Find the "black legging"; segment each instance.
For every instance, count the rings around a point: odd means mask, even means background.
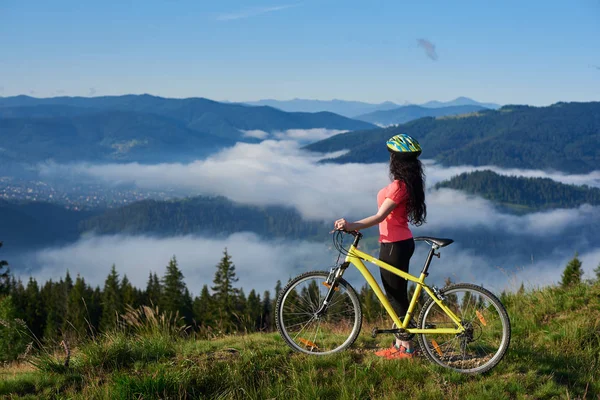
[[[388,299],[396,312],[400,318],[404,317],[408,309],[409,305],[407,293],[407,280],[404,279],[386,270],[380,268],[382,282]],[[410,259],[414,252],[415,246],[413,238],[405,240],[391,243],[381,243],[379,259],[405,272],[408,272]]]

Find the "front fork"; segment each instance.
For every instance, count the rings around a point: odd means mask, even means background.
[[[350,264],[349,262],[345,262],[339,266],[331,268],[329,275],[327,279],[323,284],[328,287],[328,291],[323,302],[320,307],[315,313],[316,317],[320,317],[326,313],[327,309],[332,298],[335,292],[339,290],[338,285],[339,280],[342,278],[344,272]]]

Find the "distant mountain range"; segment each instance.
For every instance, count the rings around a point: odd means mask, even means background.
[[[25,96],[0,98],[0,150],[4,162],[9,159],[33,162],[50,159],[61,161],[95,160],[158,162],[169,160],[179,161],[209,154],[219,148],[232,145],[239,141],[257,142],[257,139],[247,136],[246,131],[257,130],[269,132],[296,129],[320,128],[346,130],[367,129],[375,127],[370,123],[351,119],[328,112],[310,113],[286,112],[270,107],[256,107],[238,104],[225,104],[202,98],[170,99],[146,95],[127,95],[88,98],[76,97],[36,98]]]
[[[490,109],[500,109],[501,105],[494,103],[481,103],[467,97],[459,97],[455,99],[447,102],[434,101],[430,101],[421,105],[422,107],[429,108],[436,108],[458,106],[478,106]]]
[[[381,126],[387,126],[405,123],[423,117],[435,117],[465,114],[487,109],[481,106],[471,105],[455,106],[435,108],[429,108],[413,105],[411,106],[406,106],[384,111],[377,111],[356,117],[356,119],[368,122]]]
[[[245,102],[245,104],[275,107],[283,111],[294,112],[312,112],[327,111],[353,118],[378,111],[384,111],[396,109],[403,106],[389,101],[377,104],[355,101],[337,100],[339,99],[327,100],[313,100],[303,99],[281,100],[266,99],[255,101]],[[461,97],[447,102],[431,101],[420,106],[427,108],[435,108],[457,106],[478,106],[491,109],[498,109],[500,105],[493,103],[480,103],[474,100],[465,97]]]
[[[380,110],[391,110],[400,106],[392,102],[387,102],[375,104],[357,101],[350,101],[334,99],[332,100],[312,100],[304,99],[282,100],[265,99],[256,101],[245,102],[245,104],[257,106],[268,106],[289,112],[318,112],[327,111],[351,118],[360,115]]]
[[[473,165],[478,166],[493,165],[504,167],[539,169],[550,169],[573,173],[585,173],[600,169],[600,102],[583,103],[559,103],[546,107],[518,106],[505,106],[497,110],[484,110],[465,116],[428,117],[406,123],[396,127],[351,132],[308,145],[307,149],[320,152],[329,152],[347,149],[348,153],[331,161],[339,163],[353,162],[363,163],[386,162],[389,156],[383,145],[388,138],[398,133],[407,133],[418,139],[423,148],[422,158],[436,159],[446,165]]]

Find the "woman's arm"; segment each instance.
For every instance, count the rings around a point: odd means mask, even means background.
[[[348,223],[345,219],[338,219],[334,224],[334,229],[342,229],[348,231],[352,231],[365,229],[378,224],[384,220],[391,212],[396,206],[396,203],[390,199],[386,198],[376,214],[358,221],[352,223]]]

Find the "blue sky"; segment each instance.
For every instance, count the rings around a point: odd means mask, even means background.
[[[301,98],[409,102],[417,103],[466,96],[482,101],[544,105],[560,101],[600,101],[600,2],[596,0],[557,1],[402,1],[307,0],[303,1],[177,0],[84,1],[60,0],[0,0],[0,96],[27,94],[39,97],[66,95],[94,96],[130,93],[148,93],[168,97],[205,97],[217,100],[241,101],[268,98],[284,99]],[[428,44],[435,46],[435,53],[427,53]]]

